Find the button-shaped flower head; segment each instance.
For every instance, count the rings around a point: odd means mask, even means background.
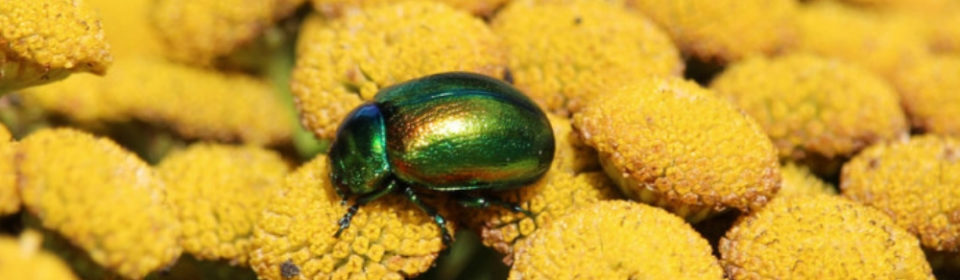
[[[868,148],[844,165],[841,177],[841,189],[844,196],[881,210],[892,217],[896,224],[919,236],[924,247],[937,251],[960,252],[960,139],[934,136],[919,136],[908,141],[878,145]]]
[[[628,197],[669,209],[673,212],[694,222],[727,208],[735,208],[746,211],[757,209],[773,197],[780,184],[779,166],[776,149],[754,120],[737,111],[730,103],[692,82],[674,78],[646,78],[612,92],[605,98],[595,100],[574,116],[574,124],[586,143],[596,149],[604,170]]]
[[[737,105],[760,124],[780,151],[781,158],[804,163],[814,167],[819,173],[836,174],[842,162],[860,150],[874,143],[906,137],[908,129],[904,114],[900,108],[897,94],[889,84],[880,77],[861,67],[834,59],[829,59],[807,54],[792,54],[776,58],[754,58],[736,63],[712,81],[711,88]]]
[[[30,213],[39,218],[43,227],[55,231],[88,254],[94,261],[124,277],[141,279],[148,273],[172,264],[180,254],[180,225],[166,201],[165,184],[146,163],[108,139],[100,138],[75,130],[65,129],[38,130],[18,143],[17,155],[18,179],[24,206]]]
[[[524,241],[525,245],[518,250],[515,263],[510,273],[510,279],[566,279],[573,278],[596,279],[723,279],[723,273],[707,241],[680,218],[661,209],[634,202],[622,201],[605,201],[574,211],[552,222]]]
[[[839,197],[827,195],[814,195],[787,199],[775,199],[764,208],[741,218],[720,242],[719,249],[727,275],[734,279],[756,279],[760,278],[789,279],[934,279],[917,238],[896,225],[884,214],[871,208]]]
[[[81,1],[61,0],[34,0],[24,1],[0,1],[0,93],[62,79],[74,72],[88,72],[103,74],[112,60],[99,20],[95,13]]]
[[[357,11],[329,21],[318,17],[309,18],[302,27],[296,66],[291,87],[295,95],[303,123],[322,139],[333,139],[338,126],[348,112],[367,100],[371,100],[381,88],[409,80],[442,72],[465,71],[499,77],[503,74],[506,57],[499,38],[478,18],[440,3],[413,1],[375,7]]]
[[[245,264],[249,253],[253,237],[253,227],[267,205],[270,195],[279,189],[288,171],[288,166],[277,153],[256,146],[236,146],[202,143],[192,145],[185,150],[171,153],[158,165],[157,170],[168,185],[168,198],[182,225],[184,250],[202,259],[224,259],[236,264]]]
[[[503,38],[509,54],[509,69],[515,84],[547,110],[564,115],[577,111],[591,98],[601,98],[611,90],[624,85],[644,75],[678,75],[682,72],[683,64],[678,51],[666,33],[645,18],[622,7],[602,1],[577,0],[567,1],[554,1],[525,0],[513,2],[492,20],[492,29]]]
[[[313,279],[317,278],[354,279],[400,279],[417,275],[429,269],[443,247],[440,230],[431,218],[405,197],[391,194],[362,206],[353,218],[350,226],[338,237],[333,237],[339,226],[337,222],[347,212],[347,206],[341,204],[330,178],[329,160],[324,156],[318,156],[288,176],[283,187],[274,191],[273,197],[254,231],[254,249],[250,257],[250,265],[262,279]],[[452,232],[452,225],[447,229]]]

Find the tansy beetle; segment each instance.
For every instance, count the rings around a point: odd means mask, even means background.
[[[451,198],[468,207],[486,207],[495,205],[530,214],[520,207],[488,196],[488,192],[516,188],[538,179],[549,169],[555,150],[554,135],[545,113],[525,95],[508,84],[483,75],[461,72],[432,75],[402,83],[380,90],[373,100],[354,109],[340,125],[328,155],[331,165],[331,179],[344,204],[352,197],[355,201],[338,223],[337,236],[349,226],[352,217],[362,205],[390,193],[400,193],[433,218],[441,230],[445,245],[452,240],[446,229],[446,220],[419,197],[425,190],[449,193]]]

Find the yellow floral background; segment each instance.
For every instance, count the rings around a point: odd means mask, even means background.
[[[0,0],[0,279],[858,279],[960,279],[960,0],[77,0]],[[327,150],[346,114],[385,88],[425,75],[462,70],[498,78],[525,93],[547,113],[556,139],[555,159],[545,176],[519,188],[481,193],[521,206],[528,214],[500,208],[464,208],[440,192],[426,192],[425,201],[445,217],[456,242],[445,244],[435,220],[402,195],[392,194],[360,207],[349,228],[335,238],[339,219],[348,211],[332,185]]]

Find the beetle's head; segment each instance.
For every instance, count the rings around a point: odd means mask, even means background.
[[[391,168],[387,157],[385,125],[380,109],[373,103],[367,103],[353,110],[340,126],[328,154],[331,165],[331,178],[333,185],[340,189],[344,194],[355,195],[367,194],[386,187],[391,177]]]

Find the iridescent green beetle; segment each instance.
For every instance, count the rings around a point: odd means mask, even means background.
[[[462,205],[472,207],[484,207],[498,205],[516,211],[528,213],[518,206],[484,196],[480,191],[516,188],[540,178],[549,168],[554,156],[554,136],[550,124],[543,111],[522,93],[504,82],[478,74],[456,72],[433,75],[405,82],[382,90],[374,97],[374,101],[360,106],[350,113],[340,127],[329,153],[332,168],[331,179],[344,202],[349,198],[356,197],[356,201],[340,220],[336,237],[349,226],[350,220],[360,206],[391,192],[400,192],[433,218],[442,230],[444,243],[449,243],[451,239],[445,227],[446,220],[420,199],[419,194],[424,190],[448,192]]]

